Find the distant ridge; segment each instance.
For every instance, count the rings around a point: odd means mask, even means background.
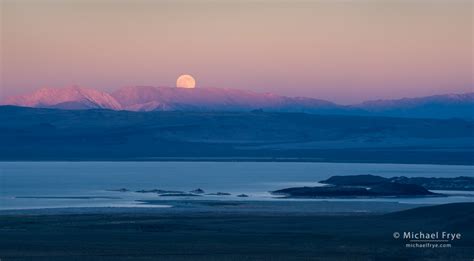
[[[373,115],[403,117],[424,117],[447,118],[455,117],[462,118],[474,118],[474,92],[469,93],[457,94],[436,95],[423,97],[396,99],[392,100],[377,100],[364,102],[359,104],[350,106],[355,109],[361,109]]]
[[[30,94],[6,98],[1,104],[6,105],[13,105],[26,107],[68,109],[104,109],[138,111],[171,111],[175,110],[184,111],[247,111],[259,109],[287,112],[339,112],[342,107],[331,102],[312,98],[279,96],[269,93],[259,93],[235,89],[213,88],[200,88],[192,89],[161,87],[144,86],[124,87],[110,94],[91,89],[74,86],[60,89],[52,88],[43,88]]]
[[[125,110],[139,111],[166,110],[214,111],[246,111],[258,109],[263,109],[275,111],[308,111],[316,109],[337,109],[338,105],[327,101],[310,98],[295,98],[275,95],[270,93],[259,93],[248,91],[234,89],[214,88],[200,88],[192,89],[161,87],[139,86],[135,87],[125,87],[110,94],[122,105]]]
[[[75,86],[63,88],[42,88],[30,94],[25,95],[8,97],[1,103],[8,105],[13,105],[26,107],[47,108],[70,109],[97,109],[99,108],[104,109],[121,110],[122,106],[110,94],[92,89]]]
[[[302,97],[290,97],[277,95],[269,93],[260,93],[242,90],[221,88],[201,88],[189,89],[165,87],[140,86],[124,87],[112,93],[108,93],[88,88],[74,86],[60,89],[54,88],[42,88],[30,94],[8,97],[1,102],[2,105],[10,105],[39,108],[52,108],[72,110],[95,109],[103,109],[137,111],[245,111],[260,110],[280,112],[300,112],[320,114],[344,114],[349,115],[406,117],[413,118],[457,118],[474,119],[474,93],[437,95],[424,97],[369,101],[358,104],[346,106],[336,104],[325,100]]]

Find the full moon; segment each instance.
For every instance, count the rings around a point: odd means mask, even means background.
[[[195,79],[190,75],[184,74],[186,75],[183,75],[179,76],[176,82],[176,87],[181,88],[195,88]]]

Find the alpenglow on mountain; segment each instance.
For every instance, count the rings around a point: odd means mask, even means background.
[[[122,107],[118,101],[113,97],[110,94],[92,89],[73,86],[74,87],[60,88],[42,88],[30,94],[8,97],[1,103],[7,105],[13,105],[26,107],[45,108],[72,109],[102,109],[121,110]]]
[[[39,108],[51,108],[72,110],[95,109],[102,109],[136,111],[243,111],[260,110],[280,112],[300,112],[322,114],[374,115],[383,116],[422,118],[474,118],[474,93],[440,95],[415,98],[407,98],[395,100],[387,100],[369,101],[358,104],[346,106],[340,105],[327,101],[313,98],[281,96],[269,93],[259,93],[243,90],[219,88],[201,88],[189,89],[164,87],[139,86],[122,88],[112,93],[108,93],[88,88],[74,86],[65,88],[42,88],[32,93],[18,96],[7,97],[0,104]]]
[[[30,94],[6,98],[1,104],[30,107],[66,109],[104,109],[138,111],[165,111],[176,110],[199,111],[245,111],[257,109],[262,109],[274,111],[293,111],[310,112],[316,109],[326,110],[339,109],[338,105],[327,101],[309,98],[279,96],[267,93],[259,93],[248,91],[232,89],[208,88],[185,89],[181,88],[140,86],[132,87],[124,87],[110,94],[92,89],[75,86],[61,89],[49,88],[43,88]]]

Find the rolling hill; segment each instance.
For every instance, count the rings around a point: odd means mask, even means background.
[[[140,112],[105,110],[66,110],[29,108],[10,106],[0,106],[0,160],[64,159],[77,160],[153,160],[167,158],[190,158],[198,160],[209,158],[227,158],[255,160],[374,162],[434,163],[441,164],[472,164],[474,160],[473,148],[474,140],[474,122],[460,119],[441,120],[437,119],[415,119],[384,117],[318,115],[301,113],[253,112],[208,112],[162,111]]]

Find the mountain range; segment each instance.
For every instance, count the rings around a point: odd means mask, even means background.
[[[104,92],[89,88],[73,86],[65,88],[43,88],[29,94],[9,97],[2,100],[0,104],[39,108],[51,108],[71,110],[96,109],[101,109],[135,111],[246,111],[259,110],[279,112],[301,112],[319,114],[337,114],[375,116],[385,116],[419,118],[474,118],[474,93],[441,95],[393,100],[385,100],[369,101],[353,105],[339,105],[335,103],[318,99],[302,97],[290,97],[277,95],[269,93],[260,93],[242,90],[221,88],[197,88],[193,89],[143,86],[125,87],[111,93]]]

